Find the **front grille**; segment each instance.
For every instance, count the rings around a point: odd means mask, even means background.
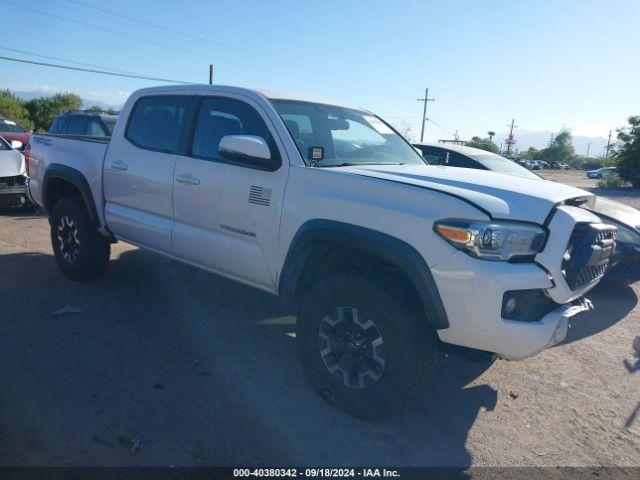
[[[20,176],[4,177],[0,177],[0,186],[11,187],[16,186],[20,186],[25,185],[26,179],[24,176],[18,175]]]
[[[615,241],[617,230],[614,226],[603,224],[578,224],[573,231],[563,258],[562,271],[569,286],[574,290],[586,287],[598,280],[604,275],[612,257],[615,251]]]

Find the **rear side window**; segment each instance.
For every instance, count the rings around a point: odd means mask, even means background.
[[[190,98],[185,96],[150,96],[141,98],[135,105],[130,116],[125,135],[133,144],[141,148],[169,153],[173,153],[177,150],[178,144],[187,116]]]
[[[68,117],[68,118],[65,130],[62,133],[70,135],[85,135],[85,131],[87,122],[87,118],[84,116],[75,116],[73,115]]]
[[[64,133],[64,129],[67,118],[68,117],[61,116],[57,116],[59,117],[56,117],[52,125],[49,130],[49,133],[53,133],[60,134]]]
[[[218,152],[219,145],[222,138],[227,135],[250,135],[262,137],[270,147],[272,158],[277,159],[278,152],[272,137],[265,123],[255,109],[247,103],[237,100],[228,98],[208,97],[202,101],[195,128],[192,146],[192,154],[198,157],[217,160],[222,160]]]

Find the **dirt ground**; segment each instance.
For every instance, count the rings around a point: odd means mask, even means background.
[[[444,356],[433,384],[409,409],[388,421],[371,423],[355,420],[325,405],[309,386],[298,363],[292,336],[295,318],[271,296],[123,244],[115,245],[108,273],[93,283],[81,284],[65,279],[56,267],[50,247],[47,220],[34,214],[0,214],[0,465],[147,466],[258,465],[535,466],[640,466],[640,359],[631,344],[640,334],[640,282],[628,287],[604,282],[589,295],[596,309],[574,319],[566,342],[524,362],[488,362],[469,354]],[[576,172],[551,173],[551,178],[561,174],[564,181],[585,182]],[[58,317],[52,314],[65,306],[78,308],[82,312]]]

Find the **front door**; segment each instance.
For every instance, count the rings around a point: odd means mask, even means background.
[[[174,255],[238,280],[269,290],[275,289],[276,269],[276,256],[281,207],[288,168],[281,160],[281,155],[267,117],[250,99],[217,93],[213,95],[203,95],[195,121],[193,138],[185,154],[179,158],[175,169],[174,188],[175,225],[172,238]],[[253,135],[263,137],[271,147],[272,167],[261,168],[248,164],[228,162],[219,155],[218,148],[220,141],[226,135]]]

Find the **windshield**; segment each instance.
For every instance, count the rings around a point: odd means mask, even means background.
[[[330,167],[350,165],[421,164],[425,163],[418,153],[398,134],[383,121],[367,112],[335,106],[307,102],[283,100],[274,100],[272,103],[283,120],[301,155],[309,166]]]
[[[25,131],[15,122],[11,120],[7,119],[0,118],[0,131],[4,132],[19,133],[25,133]]]
[[[9,144],[1,137],[0,138],[0,151],[5,150],[10,150],[11,148]]]
[[[536,179],[540,179],[541,177],[519,164],[513,161],[498,155],[492,154],[480,154],[476,155],[470,155],[471,158],[479,162],[489,170]]]

